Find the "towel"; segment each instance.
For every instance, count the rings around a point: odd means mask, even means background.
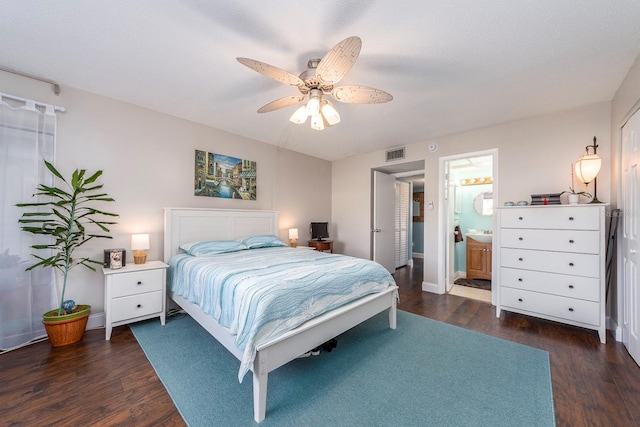
[[[454,229],[455,241],[456,243],[464,241],[461,230],[459,225],[456,225]]]

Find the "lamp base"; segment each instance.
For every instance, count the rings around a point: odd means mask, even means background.
[[[143,250],[137,250],[134,254],[134,264],[142,264],[146,263],[146,259],[147,255],[145,251]]]
[[[588,204],[599,204],[604,203],[600,201],[596,198],[598,197],[594,197]]]
[[[290,239],[290,247],[295,248],[297,247],[297,239]]]

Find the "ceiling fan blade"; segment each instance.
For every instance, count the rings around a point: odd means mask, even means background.
[[[334,88],[331,93],[331,96],[337,101],[345,103],[358,104],[363,104],[384,103],[392,100],[393,96],[386,92],[378,89],[362,86],[348,85]]]
[[[316,71],[316,77],[326,84],[332,84],[334,85],[344,77],[352,67],[358,58],[361,48],[361,39],[356,36],[352,36],[339,43],[330,50],[322,59],[318,65]]]
[[[304,87],[305,85],[303,81],[299,77],[281,69],[262,62],[246,58],[238,57],[237,60],[242,64],[272,79],[285,84],[300,87]]]
[[[269,112],[290,106],[298,103],[304,100],[306,96],[300,95],[290,96],[278,99],[267,104],[260,108],[257,112],[260,113],[264,113]]]

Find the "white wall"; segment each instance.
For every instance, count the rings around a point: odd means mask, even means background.
[[[439,266],[438,261],[438,194],[439,162],[440,157],[497,148],[499,152],[498,176],[499,184],[498,204],[502,204],[506,201],[530,200],[530,194],[567,191],[571,182],[570,167],[592,141],[594,134],[598,139],[598,153],[605,161],[598,179],[598,199],[607,202],[610,197],[610,103],[603,103],[577,109],[434,139],[406,146],[406,158],[398,163],[425,160],[425,207],[429,201],[434,201],[435,209],[425,211],[424,282],[432,284],[437,283]],[[386,166],[384,151],[379,151],[333,162],[332,218],[337,232],[335,237],[339,242],[342,251],[351,256],[370,257],[371,199],[371,169]],[[434,142],[438,144],[438,150],[431,154],[426,147]],[[578,190],[584,190],[584,185],[576,183]]]
[[[163,207],[201,207],[280,210],[280,237],[288,241],[287,228],[299,227],[301,243],[308,238],[308,223],[320,217],[329,219],[331,212],[331,162],[300,154],[191,122],[73,88],[63,86],[60,96],[54,95],[49,85],[0,71],[0,92],[66,107],[67,112],[58,114],[56,165],[65,176],[77,168],[84,168],[91,172],[100,169],[104,171],[102,180],[105,189],[117,202],[102,205],[104,209],[119,214],[118,224],[112,228],[113,240],[96,240],[82,250],[86,255],[101,259],[103,248],[127,248],[127,262],[133,262],[130,247],[130,234],[140,232],[150,232],[150,247],[147,260],[163,259]],[[196,149],[257,161],[257,201],[247,201],[194,196],[194,158]],[[77,269],[71,273],[67,296],[79,302],[92,305],[94,313],[104,311],[103,273]]]

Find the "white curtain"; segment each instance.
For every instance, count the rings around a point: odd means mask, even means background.
[[[17,203],[36,201],[32,196],[38,184],[53,185],[53,177],[44,165],[43,159],[53,163],[55,148],[56,116],[53,106],[40,105],[32,101],[16,101],[0,93],[0,351],[18,347],[46,335],[41,321],[43,313],[56,307],[57,301],[54,273],[52,268],[39,268],[26,272],[26,268],[34,264],[31,245],[36,243],[35,236],[20,230],[18,221],[24,210],[16,207]],[[45,255],[44,251],[39,251],[38,255]]]

